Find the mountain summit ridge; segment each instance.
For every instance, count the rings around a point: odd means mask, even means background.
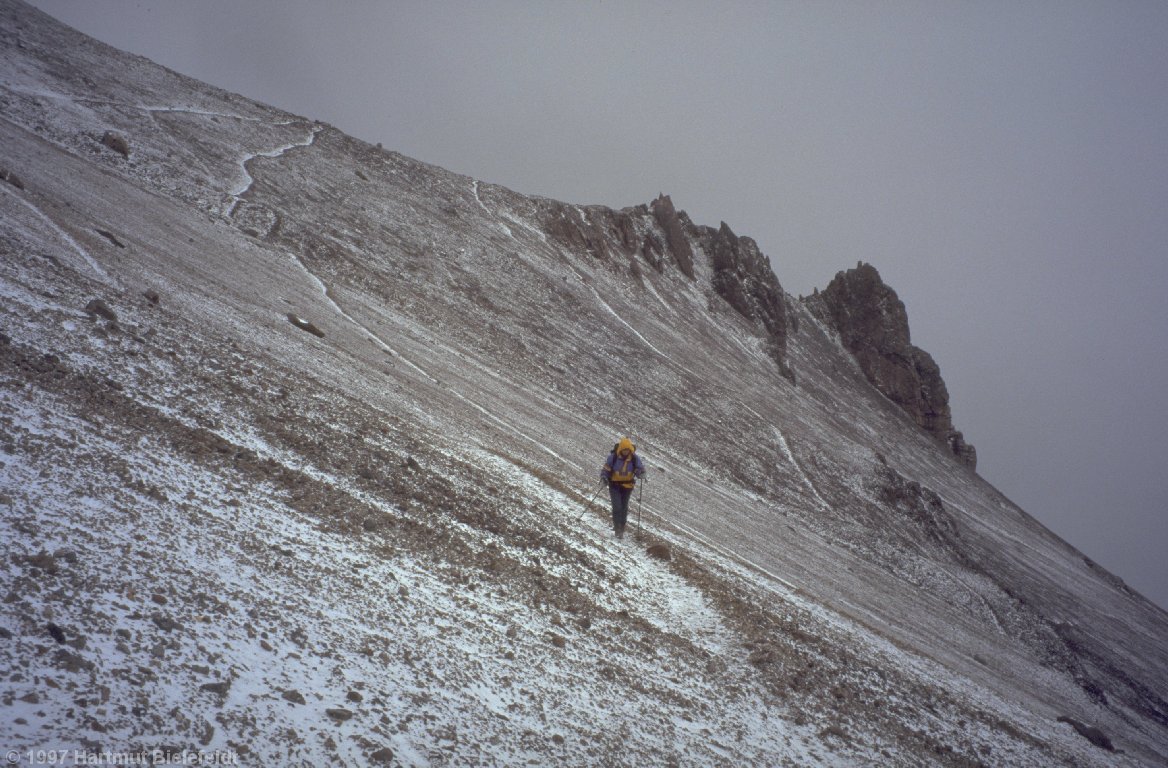
[[[945,414],[922,359],[896,345],[920,381],[881,366],[879,341],[832,315],[831,306],[866,307],[865,301],[791,300],[752,239],[694,223],[666,197],[622,211],[528,196],[386,151],[323,124],[224,92],[96,43],[19,2],[0,0],[1,175],[0,234],[0,527],[9,546],[0,628],[7,650],[0,694],[9,712],[0,733],[9,748],[129,751],[141,747],[230,752],[244,763],[840,765],[1168,765],[1168,616],[1005,499],[939,438]],[[595,478],[614,436],[631,435],[651,469],[624,542],[615,543]],[[902,334],[891,296],[871,281],[880,327]],[[897,396],[921,388],[920,419],[872,382],[865,356]]]

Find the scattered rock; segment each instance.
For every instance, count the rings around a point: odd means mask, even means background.
[[[143,295],[151,305],[157,307],[160,303],[160,296],[155,290],[148,290],[143,292]]]
[[[75,653],[62,648],[58,650],[54,660],[55,665],[67,672],[74,673],[85,671],[89,671],[94,668],[94,664]]]
[[[182,629],[182,625],[172,618],[156,613],[150,617],[154,624],[161,630],[166,632]]]
[[[103,136],[101,140],[102,145],[122,155],[123,157],[128,158],[130,153],[129,143],[125,137],[112,131],[107,131]]]
[[[566,647],[567,641],[563,636],[553,632],[548,632],[548,634],[550,641],[555,647],[560,648]]]
[[[47,574],[55,574],[59,572],[59,565],[56,557],[46,552],[42,552],[35,555],[25,557],[25,563],[34,568]]]
[[[849,741],[849,737],[846,730],[838,724],[831,724],[820,730],[818,734],[821,740],[832,738],[840,739],[845,741]]]
[[[326,710],[326,715],[331,719],[337,722],[345,722],[353,718],[354,714],[352,711],[342,708],[330,708]]]
[[[347,701],[354,703],[360,703],[363,701],[363,697],[361,693],[354,690],[350,690],[347,695]]]
[[[394,760],[394,751],[388,747],[384,747],[370,754],[369,759],[371,763],[380,764],[392,764]]]
[[[760,667],[771,663],[777,658],[778,654],[775,648],[769,645],[762,645],[752,650],[748,657],[748,661],[752,666]]]
[[[286,318],[295,326],[318,337],[322,338],[326,335],[319,328],[309,321],[303,320],[294,314],[289,313]]]

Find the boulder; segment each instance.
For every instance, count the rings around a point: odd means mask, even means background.
[[[4,168],[0,168],[0,181],[3,181],[15,187],[20,190],[24,190],[25,188],[24,182],[14,173]]]
[[[101,298],[94,298],[86,306],[84,311],[92,317],[100,317],[112,323],[117,323],[117,315]]]
[[[1085,738],[1096,746],[1107,751],[1115,751],[1114,745],[1109,737],[1098,727],[1089,725],[1068,716],[1059,716],[1058,722],[1071,725],[1077,733]]]
[[[288,321],[298,328],[321,338],[325,336],[324,332],[312,323],[299,317],[294,314],[289,313],[287,316]]]
[[[130,153],[129,143],[125,137],[113,131],[106,131],[101,140],[102,145],[122,155],[127,159]]]
[[[646,551],[649,556],[659,560],[666,561],[671,560],[671,550],[668,544],[661,542],[654,542],[648,546]]]

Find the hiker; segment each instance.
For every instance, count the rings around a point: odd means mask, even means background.
[[[628,506],[636,480],[644,475],[645,469],[643,462],[636,454],[636,448],[629,438],[624,437],[614,446],[601,471],[601,479],[608,484],[612,506],[612,512],[614,531],[618,539],[623,538],[628,512]]]

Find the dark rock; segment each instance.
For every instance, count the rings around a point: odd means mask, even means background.
[[[326,710],[326,715],[331,719],[337,722],[346,722],[354,717],[354,713],[348,709],[340,708],[330,708]]]
[[[78,554],[73,550],[66,548],[60,548],[54,553],[54,557],[59,561],[63,561],[73,564],[77,563],[78,559]]]
[[[882,502],[904,513],[940,542],[954,545],[960,537],[957,521],[953,514],[946,508],[940,496],[934,491],[906,478],[897,471],[886,465],[879,465],[876,470],[877,480],[876,496]]]
[[[874,266],[861,263],[854,269],[838,273],[825,290],[807,299],[809,308],[838,332],[843,346],[852,353],[866,377],[879,391],[902,409],[922,428],[942,441],[957,458],[972,468],[976,468],[976,452],[952,426],[948,392],[937,365],[928,353],[911,344],[906,309],[893,289],[884,284]]]
[[[318,337],[322,338],[326,335],[319,328],[309,321],[304,320],[293,314],[289,313],[286,318],[295,326]]]
[[[394,753],[392,749],[388,747],[384,747],[374,752],[369,755],[369,762],[376,764],[392,764],[394,760]]]
[[[605,229],[593,217],[591,209],[580,209],[560,203],[552,203],[545,222],[545,229],[550,237],[564,246],[569,250],[578,253],[587,253],[601,260],[608,260],[610,253],[606,238]]]
[[[42,552],[35,555],[27,556],[25,562],[32,567],[47,574],[55,574],[59,572],[59,564],[57,558],[53,555],[46,552]]]
[[[231,681],[227,681],[221,681],[210,683],[206,683],[200,686],[200,690],[221,696],[227,696],[231,686]]]
[[[199,744],[204,747],[207,747],[214,739],[216,728],[211,723],[204,719],[202,723],[198,737]]]
[[[152,306],[159,306],[160,302],[160,296],[155,290],[147,290],[142,294]]]
[[[102,229],[94,230],[106,239],[112,244],[119,248],[124,249],[126,246],[110,231]]]
[[[93,670],[94,664],[77,654],[62,648],[58,650],[54,658],[54,664],[67,672],[74,673]]]
[[[281,694],[284,699],[290,702],[301,705],[307,704],[303,696],[298,690],[290,689],[285,691]]]
[[[92,299],[86,306],[84,311],[89,315],[103,318],[112,323],[117,323],[117,314],[101,299]]]
[[[1109,737],[1098,727],[1089,725],[1068,716],[1060,716],[1057,722],[1070,724],[1075,730],[1078,733],[1096,746],[1107,751],[1115,751],[1114,745]]]
[[[57,643],[62,644],[68,643],[66,634],[62,628],[53,622],[49,622],[47,626],[47,631]]]
[[[101,140],[102,145],[122,155],[123,157],[128,158],[130,153],[129,144],[125,137],[112,131],[107,131],[103,136]]]
[[[649,556],[659,560],[668,561],[671,559],[671,550],[668,544],[661,542],[656,542],[649,545],[646,551]]]
[[[25,186],[22,180],[17,175],[6,169],[0,167],[0,181],[4,181],[20,190],[24,190]]]
[[[182,625],[172,618],[156,613],[150,617],[154,624],[161,630],[166,632],[182,629]]]
[[[347,695],[347,701],[354,703],[359,703],[363,701],[363,697],[361,693],[355,690],[350,690]]]
[[[555,647],[560,648],[566,647],[567,641],[563,636],[553,632],[548,632],[549,640]]]

